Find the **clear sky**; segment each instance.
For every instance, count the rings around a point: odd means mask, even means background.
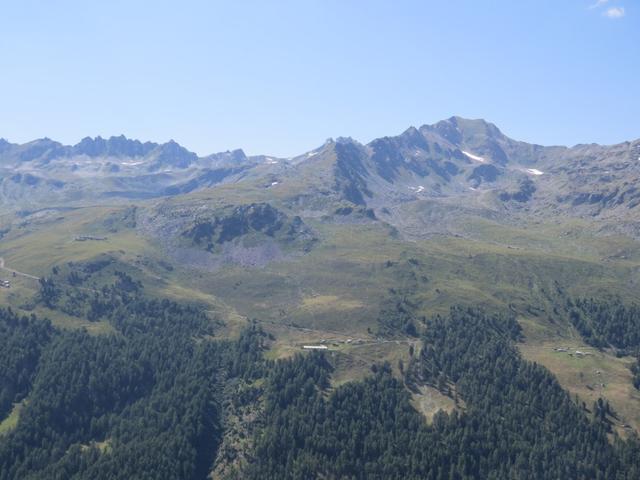
[[[541,144],[612,143],[640,137],[640,0],[414,0],[178,1],[0,0],[0,136],[18,143],[45,136],[70,144],[85,136],[125,134],[130,137],[156,141],[175,140],[201,155],[241,147],[249,154],[293,155],[316,147],[329,137],[350,136],[363,142],[454,115],[491,120],[512,137]]]

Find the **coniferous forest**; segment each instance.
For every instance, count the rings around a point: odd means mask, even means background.
[[[623,353],[640,353],[640,306],[635,304],[628,306],[624,304],[617,298],[602,300],[590,299],[578,299],[574,302],[569,302],[571,307],[570,314],[571,322],[590,345],[600,348],[611,346]]]
[[[233,341],[215,337],[216,320],[197,307],[147,296],[142,285],[118,271],[110,284],[89,293],[58,286],[54,280],[41,281],[41,301],[51,307],[112,325],[114,333],[98,335],[53,327],[46,319],[18,315],[10,309],[0,309],[0,416],[5,419],[18,404],[21,412],[15,428],[0,437],[0,480],[34,479],[206,479],[220,458],[221,446],[230,429],[228,412],[242,408],[255,411],[254,429],[247,434],[250,447],[245,461],[225,473],[225,478],[274,479],[330,478],[335,479],[506,479],[517,478],[640,479],[640,444],[637,438],[619,439],[606,420],[611,407],[601,401],[592,407],[571,398],[545,368],[522,359],[514,344],[522,338],[518,322],[510,315],[490,315],[475,309],[456,307],[448,315],[429,318],[421,338],[422,345],[398,378],[388,363],[374,365],[366,379],[331,387],[333,367],[331,353],[298,354],[286,360],[268,361],[264,353],[269,338],[254,321]],[[637,318],[635,310],[585,301],[576,303],[572,322],[587,321],[595,337],[621,348],[637,348],[631,337],[619,341],[617,330]],[[458,407],[452,413],[438,412],[430,423],[411,404],[410,391],[427,384],[454,398]],[[635,365],[636,387],[639,370]]]

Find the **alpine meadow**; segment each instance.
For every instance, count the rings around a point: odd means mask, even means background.
[[[5,32],[1,32],[0,137],[0,480],[178,480],[561,479],[633,480],[640,478],[640,127],[638,5],[632,1],[510,2],[290,2],[119,2],[90,5],[72,0],[49,4],[31,0],[6,6]],[[246,147],[226,150],[245,137]]]

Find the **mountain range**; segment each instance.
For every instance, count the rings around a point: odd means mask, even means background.
[[[490,122],[454,117],[363,144],[345,136],[290,158],[228,151],[201,157],[172,141],[162,144],[120,138],[87,138],[70,147],[46,138],[19,145],[0,140],[0,333],[0,376],[10,380],[0,384],[0,479],[55,478],[131,478],[156,468],[149,478],[316,478],[312,472],[325,472],[324,478],[421,478],[443,465],[449,466],[433,477],[482,478],[637,478],[640,423],[640,188],[640,139],[613,145],[540,146],[511,139]],[[381,472],[392,465],[389,475],[358,476],[361,471]],[[466,475],[470,461],[482,466],[477,475]],[[353,467],[343,453],[353,446]],[[384,454],[370,447],[387,444]],[[422,455],[443,448],[438,457]]]
[[[564,216],[601,219],[603,231],[616,230],[637,237],[640,233],[636,208],[640,202],[640,139],[609,146],[590,144],[571,147],[543,146],[512,140],[490,122],[453,117],[435,124],[409,128],[400,135],[375,139],[365,145],[349,138],[328,139],[321,147],[291,158],[278,158],[266,155],[248,156],[240,149],[200,157],[173,141],[162,144],[128,139],[122,136],[107,139],[86,137],[76,145],[67,146],[46,138],[19,145],[0,139],[0,210],[32,210],[58,205],[70,206],[166,197],[198,191],[222,184],[235,184],[241,189],[263,189],[267,198],[271,193],[308,210],[328,213],[341,202],[368,209],[380,219],[402,226],[409,208],[417,215],[439,215],[452,209],[512,222],[523,218]]]

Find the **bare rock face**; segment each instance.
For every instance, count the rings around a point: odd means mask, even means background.
[[[251,204],[218,208],[210,208],[205,205],[181,205],[168,207],[162,206],[152,211],[144,212],[140,219],[140,230],[149,237],[163,244],[168,254],[179,262],[198,268],[214,270],[226,264],[237,264],[245,266],[263,266],[273,261],[304,254],[310,251],[318,240],[314,233],[299,216],[290,216],[267,203],[251,203]]]

